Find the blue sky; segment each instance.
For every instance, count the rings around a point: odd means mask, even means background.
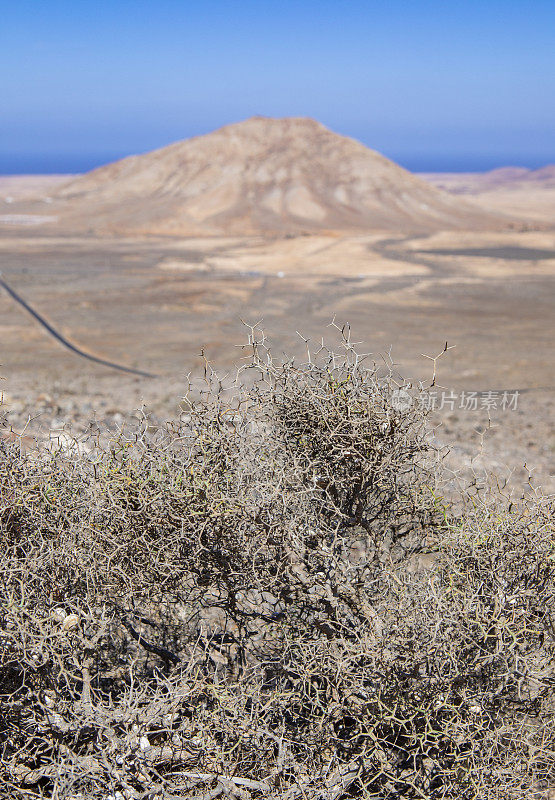
[[[534,167],[555,161],[555,2],[502,0],[423,1],[293,0],[203,0],[196,2],[171,0],[53,1],[3,0],[0,18],[0,172],[80,171],[128,154],[146,151],[256,114],[313,116],[337,132],[355,137],[413,170],[486,169],[510,163]]]

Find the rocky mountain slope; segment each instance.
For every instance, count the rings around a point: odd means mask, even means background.
[[[56,191],[55,198],[68,208],[61,214],[73,223],[79,222],[93,229],[116,232],[238,235],[387,230],[415,231],[500,225],[499,217],[489,216],[469,203],[432,186],[361,143],[335,133],[312,119],[255,117],[202,136],[184,140],[143,155],[129,157],[73,179]]]

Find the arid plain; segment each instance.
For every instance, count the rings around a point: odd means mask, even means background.
[[[0,370],[8,428],[27,437],[51,435],[71,422],[77,432],[86,430],[91,418],[114,429],[143,404],[159,420],[177,413],[188,373],[202,374],[203,354],[222,372],[240,361],[246,323],[262,322],[277,356],[283,351],[301,356],[306,346],[297,331],[316,347],[322,336],[334,341],[331,319],[351,325],[354,340],[380,364],[391,357],[405,379],[430,381],[433,356],[454,345],[438,362],[437,409],[430,417],[438,442],[451,448],[448,463],[455,469],[491,469],[521,492],[531,471],[533,484],[554,488],[553,363],[555,244],[555,167],[541,171],[503,170],[485,175],[412,175],[372,151],[309,120],[270,120],[258,118],[102,168],[84,176],[25,176],[0,178],[0,268],[7,283],[67,338],[92,354],[157,374],[153,379],[128,375],[85,361],[62,347],[4,292],[0,293]],[[502,408],[503,393],[519,392],[516,408]],[[478,392],[478,408],[465,407],[465,392]]]

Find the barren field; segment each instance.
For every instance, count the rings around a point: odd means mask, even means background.
[[[512,469],[511,485],[521,490],[531,469],[534,483],[553,487],[553,378],[552,360],[555,248],[555,233],[547,230],[485,233],[448,232],[419,237],[396,235],[192,238],[163,237],[113,238],[59,235],[50,223],[29,227],[6,222],[0,226],[0,268],[6,281],[71,341],[94,354],[157,374],[153,380],[130,376],[92,364],[67,351],[4,292],[0,294],[1,369],[5,408],[14,431],[46,436],[69,422],[82,431],[93,417],[114,427],[143,403],[157,419],[176,413],[189,373],[202,373],[201,348],[216,367],[225,370],[239,362],[247,331],[240,322],[262,322],[276,350],[302,355],[305,345],[295,331],[310,339],[314,348],[333,319],[351,324],[355,340],[378,361],[390,354],[403,377],[430,381],[433,363],[422,355],[436,356],[447,342],[455,347],[440,358],[436,404],[445,406],[430,416],[440,442],[449,446],[452,467],[491,467],[504,479]],[[478,408],[464,408],[463,391],[498,392],[489,413],[480,394]],[[501,408],[502,393],[519,391],[517,408]]]

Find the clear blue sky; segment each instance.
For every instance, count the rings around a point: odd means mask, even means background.
[[[412,169],[485,169],[509,163],[535,167],[555,160],[555,2],[542,0],[412,0],[305,0],[180,0],[86,0],[0,0],[0,172],[80,171],[128,154],[141,152],[257,114],[313,116],[338,132],[355,137]]]

